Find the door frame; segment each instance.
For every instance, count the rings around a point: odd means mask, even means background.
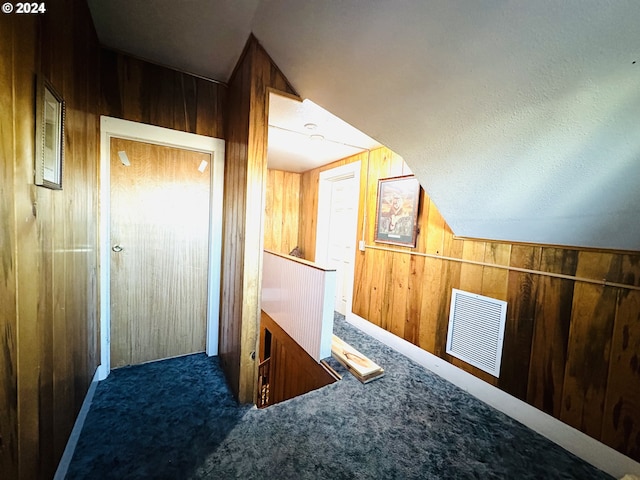
[[[357,236],[357,226],[359,206],[361,161],[357,161],[320,172],[319,176],[318,199],[315,262],[325,266],[328,262],[329,232],[332,183],[337,181],[354,178],[356,183],[356,200],[355,207],[356,217],[354,221],[356,234]],[[353,282],[355,274],[355,266],[357,241],[354,236],[354,257],[351,264],[350,275],[350,279],[347,298],[347,314],[352,312],[353,300]]]
[[[104,380],[110,373],[110,341],[111,333],[110,308],[111,302],[110,291],[110,142],[112,137],[207,153],[211,155],[211,166],[209,236],[209,266],[208,264],[206,351],[208,356],[218,355],[218,337],[220,302],[220,281],[222,246],[222,226],[225,144],[224,140],[105,116],[100,117],[100,187],[99,206],[100,210],[99,225],[100,305],[100,336],[101,360],[98,369],[98,380]]]

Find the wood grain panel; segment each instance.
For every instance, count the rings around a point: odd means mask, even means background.
[[[419,340],[418,344],[422,349],[435,354],[438,340],[438,332],[442,312],[438,307],[441,296],[441,292],[446,288],[442,282],[447,280],[443,274],[443,270],[445,266],[444,261],[431,258],[425,258],[422,260],[423,266],[422,276],[418,277],[417,274],[414,282],[418,285],[420,285],[421,295],[419,307],[420,315],[419,320]],[[446,322],[448,318],[448,312],[443,320]]]
[[[600,438],[602,426],[605,399],[608,380],[612,336],[619,290],[613,288],[581,283],[577,283],[574,289],[572,314],[569,338],[560,419],[595,438]],[[596,254],[592,252],[580,252],[578,259],[577,277],[607,278],[609,271],[618,271],[620,267],[620,258],[611,254]]]
[[[420,330],[423,289],[422,279],[424,278],[425,258],[418,256],[410,256],[408,260],[409,264],[408,268],[407,285],[406,313],[402,319],[405,323],[404,328],[404,338],[413,344],[420,345]]]
[[[286,254],[298,246],[299,216],[300,218],[300,185],[301,175],[297,173],[286,172],[284,175],[283,193],[282,222],[282,251]]]
[[[30,114],[16,117],[14,124],[15,154],[15,197],[17,228],[18,247],[16,253],[17,289],[18,303],[17,307],[18,369],[18,404],[20,476],[27,478],[34,478],[39,475],[43,467],[41,462],[43,446],[40,441],[39,397],[30,390],[38,391],[40,358],[38,326],[36,322],[40,292],[29,276],[29,272],[37,272],[40,261],[38,221],[33,213],[34,193],[28,183],[33,183],[33,166],[29,161],[34,156],[34,138],[35,132],[34,119]],[[33,105],[33,83],[18,79],[32,79],[37,60],[35,55],[37,30],[35,22],[21,19],[15,23],[20,32],[14,39],[14,107],[17,112],[29,112]],[[62,377],[70,378],[67,367],[59,362],[56,366]],[[65,398],[65,405],[73,405],[72,399]],[[64,212],[60,212],[58,220],[64,222]],[[56,452],[60,442],[56,442],[52,451]],[[34,348],[23,348],[28,345]]]
[[[469,263],[462,263],[461,267],[460,282],[460,289],[477,294],[482,294],[483,274],[485,267]],[[468,241],[464,241],[462,258],[468,261],[483,262],[486,248],[486,242]]]
[[[434,353],[442,358],[447,359],[446,348],[446,343],[452,292],[452,288],[460,288],[460,283],[462,263],[446,261],[442,263],[442,279],[441,283],[442,289],[437,297],[433,296],[433,301],[430,308],[435,308],[438,312],[438,324],[436,330],[435,349]],[[444,246],[445,254],[454,258],[462,258],[464,243],[453,238],[453,235],[446,235]]]
[[[574,281],[542,276],[537,279],[535,314],[535,320],[531,351],[531,360],[528,377],[527,396],[528,402],[540,409],[557,417],[560,415],[570,323],[572,316],[572,302],[574,287]],[[552,271],[568,275],[574,275],[577,267],[577,251],[552,248],[542,248],[540,266],[540,271]]]
[[[300,191],[301,175],[297,173],[274,170],[268,170],[266,191],[265,208],[264,249],[287,254],[293,250],[298,244],[298,228],[300,216]]]
[[[618,290],[611,288],[606,288],[585,284],[576,284],[574,291],[574,297],[562,399],[562,407],[560,419],[595,438],[600,438],[603,418],[605,395],[608,381],[611,341]]]
[[[404,321],[404,331],[403,338],[415,345],[420,345],[421,334],[422,300],[424,288],[423,281],[426,258],[419,256],[409,256],[408,260],[409,264],[406,280],[406,293],[405,308],[406,312],[400,321]],[[432,232],[428,231],[418,232],[416,246],[416,250],[423,251],[427,249],[427,243],[431,234],[433,236],[432,243],[438,243],[438,231],[434,228]],[[429,216],[429,207],[431,202],[426,198],[422,189],[420,191],[420,200],[418,214],[418,224],[424,224],[424,219]],[[432,338],[434,336],[430,334],[425,335],[424,329],[422,329],[422,336]]]
[[[320,169],[314,169],[301,174],[300,187],[300,200],[299,223],[298,244],[303,254],[304,258],[310,261],[315,261],[316,240],[319,178]]]
[[[0,332],[3,338],[2,365],[8,371],[0,373],[0,404],[3,411],[0,430],[0,471],[12,478],[51,478],[54,472],[97,365],[97,281],[97,128],[99,69],[97,61],[99,50],[87,6],[81,2],[58,2],[47,6],[47,14],[35,16],[2,16],[0,31],[0,86],[3,103],[0,114],[3,158],[11,159],[2,166],[2,209],[6,205],[16,217],[1,215],[9,224],[3,225],[1,278],[13,287],[5,291],[12,297],[3,308]],[[44,75],[64,97],[67,108],[63,191],[55,191],[33,186],[34,140],[34,81],[37,73]]]
[[[423,251],[430,254],[440,255],[444,254],[445,237],[451,234],[444,219],[434,203],[425,193],[422,189],[421,194],[422,209],[423,208],[425,217],[418,223],[421,227],[421,232],[420,236],[426,236],[424,249],[420,248],[420,243],[418,246],[419,251]]]
[[[243,320],[242,304],[243,300],[243,246],[241,240],[244,234],[246,174],[246,160],[248,141],[250,85],[251,63],[246,59],[246,50],[230,82],[228,94],[230,108],[228,117],[227,142],[225,153],[224,207],[225,211],[223,235],[222,293],[220,327],[219,353],[221,364],[235,396],[239,396],[240,358],[240,337]]]
[[[519,399],[526,400],[527,392],[527,383],[523,381],[523,371],[529,371],[534,325],[536,314],[536,303],[538,283],[539,279],[535,274],[513,272],[508,272],[508,294],[506,299],[508,303],[503,348],[503,360],[500,374],[499,387]],[[539,247],[514,245],[511,250],[510,264],[515,267],[535,270],[540,268],[541,251]]]
[[[222,294],[220,344],[221,363],[233,392],[241,403],[256,402],[257,366],[255,355],[258,345],[258,327],[260,319],[260,294],[264,204],[266,180],[267,114],[268,88],[272,87],[295,95],[293,89],[252,35],[248,41],[229,83],[227,140],[225,178],[225,210],[223,242]]]
[[[640,459],[640,420],[637,415],[640,410],[640,291],[620,291],[611,346],[611,357],[603,418],[602,435],[602,441],[619,451],[635,459]],[[637,272],[633,272],[634,280],[638,278]]]
[[[637,286],[640,286],[640,255],[622,254],[620,257],[621,264],[619,273],[616,278],[610,278],[609,280],[615,282]]]
[[[508,293],[509,274],[508,270],[501,268],[484,267],[482,275],[482,295],[501,300],[506,300]],[[487,263],[504,266],[509,265],[512,245],[493,242],[486,243],[484,261]]]
[[[13,42],[16,15],[1,15],[0,20],[0,153],[3,160],[0,163],[0,303],[2,307],[0,311],[0,409],[3,413],[0,418],[0,470],[9,478],[18,478],[18,402],[17,323],[16,270],[14,252],[17,240],[16,230],[14,181],[15,177],[14,158],[16,152],[13,135],[15,118],[13,107],[13,85],[14,81]]]
[[[114,117],[217,138],[224,138],[225,116],[227,101],[227,86],[156,65],[118,53],[102,49],[100,53],[101,68],[101,106],[102,114]]]
[[[354,272],[354,290],[352,311],[356,314],[375,324],[375,322],[369,311],[370,307],[370,295],[373,264],[372,259],[371,250],[357,253]]]
[[[389,331],[398,336],[404,339],[406,317],[408,290],[408,285],[410,268],[409,256],[405,255],[392,255],[389,260],[389,278],[385,283],[385,290],[383,308],[383,315],[387,322]]]
[[[111,144],[111,245],[122,245],[123,252],[112,252],[111,296],[112,342],[112,365],[115,367],[205,351],[207,293],[210,168],[200,171],[202,161],[212,164],[209,154],[113,138]],[[125,152],[131,165],[125,167],[118,156],[119,152]]]
[[[54,356],[57,370],[67,381],[54,383],[54,404],[67,405],[74,404],[74,368],[72,355],[74,340],[74,330],[67,320],[67,315],[75,316],[74,300],[81,301],[79,294],[72,291],[76,285],[73,276],[76,267],[73,256],[66,254],[67,245],[75,245],[75,220],[80,217],[79,205],[70,210],[64,207],[72,204],[74,188],[68,188],[77,184],[75,169],[79,167],[76,158],[76,151],[79,146],[73,133],[78,118],[68,112],[72,109],[67,108],[65,143],[66,161],[68,169],[66,186],[62,192],[54,192],[53,199],[54,212],[57,212],[58,222],[53,231],[53,294]],[[70,52],[58,58],[55,64],[61,76],[58,85],[65,91],[74,92],[74,103],[81,101],[73,67],[72,57],[73,53],[73,27],[58,31],[56,40],[65,52]],[[73,426],[74,417],[69,415],[54,416],[54,455],[59,458],[62,454],[67,436],[65,432],[70,432]],[[56,10],[51,21],[65,22],[62,10]],[[74,326],[79,328],[79,322]]]
[[[266,200],[265,203],[265,249],[273,248],[278,252],[285,253],[280,250],[282,245],[283,205],[284,172],[280,171],[268,172],[267,173]]]

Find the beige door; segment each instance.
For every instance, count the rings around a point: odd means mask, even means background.
[[[110,350],[112,368],[196,352],[205,351],[206,335],[210,179],[210,155],[202,153],[121,139],[111,138],[111,199],[111,331]]]

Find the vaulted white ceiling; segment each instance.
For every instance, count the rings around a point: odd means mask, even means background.
[[[330,1],[262,0],[240,1],[88,0],[102,44],[157,62],[226,82],[250,32],[254,33],[298,92],[404,157],[455,233],[462,236],[550,244],[640,250],[640,27],[640,2],[620,0],[413,0]]]

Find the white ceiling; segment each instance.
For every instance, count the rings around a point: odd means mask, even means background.
[[[269,168],[300,173],[367,150],[378,148],[380,144],[329,112],[309,100],[300,101],[287,96],[283,96],[271,93],[269,103],[269,119],[268,164]]]
[[[640,2],[620,0],[404,0],[336,1],[258,0],[252,1],[88,0],[102,44],[152,61],[226,81],[251,30],[298,92],[402,155],[457,235],[538,243],[640,250],[640,27]]]
[[[183,71],[224,82],[229,78],[251,31],[251,23],[260,0],[87,0],[100,41],[104,46]]]

